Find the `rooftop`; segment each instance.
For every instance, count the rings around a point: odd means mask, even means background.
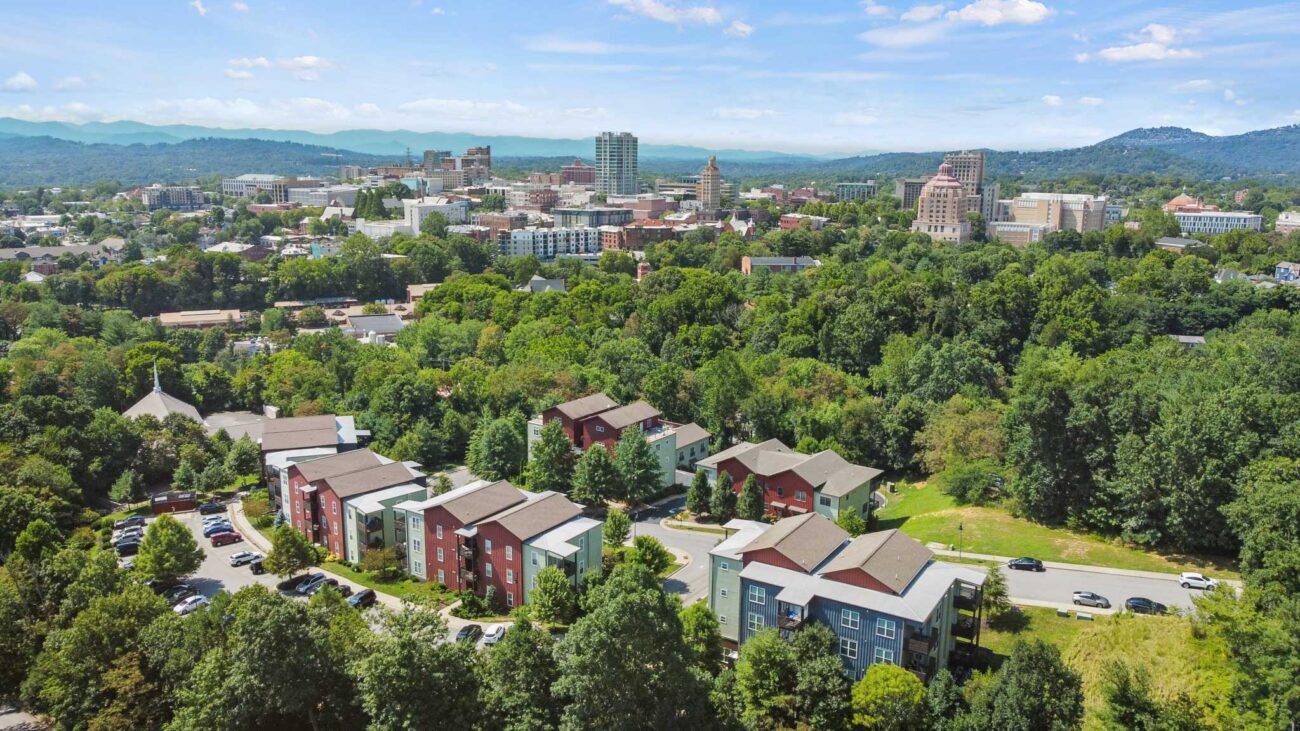
[[[383,464],[383,460],[369,449],[360,449],[338,453],[334,455],[313,460],[299,464],[297,468],[300,475],[309,483],[369,468]]]
[[[570,420],[579,419],[618,407],[618,403],[601,391],[582,398],[560,404],[553,407]]]
[[[493,516],[483,523],[496,523],[522,541],[526,541],[580,515],[582,508],[560,493],[550,491],[538,494],[530,493],[526,502],[514,506]]]
[[[849,534],[829,519],[817,513],[808,513],[780,520],[737,552],[741,555],[764,549],[772,549],[802,568],[806,572],[811,572],[848,539]]]
[[[401,462],[393,462],[366,469],[347,473],[323,480],[340,500],[409,482],[422,476],[418,471]]]
[[[660,415],[660,411],[643,400],[639,400],[630,404],[602,413],[601,418],[612,428],[619,429]]]
[[[933,553],[918,541],[894,529],[861,535],[854,539],[822,568],[822,575],[856,568],[887,587],[896,594],[901,593],[933,557]]]

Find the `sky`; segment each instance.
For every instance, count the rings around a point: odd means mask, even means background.
[[[0,116],[78,122],[115,120],[328,131],[361,128],[585,138],[602,130],[633,131],[646,143],[825,153],[934,150],[970,147],[1030,150],[1086,145],[1135,127],[1174,125],[1218,135],[1300,123],[1295,81],[1300,64],[1300,4],[1193,0],[1163,3],[1120,0],[811,0],[750,2],[699,0],[62,0],[56,2],[5,0],[0,7]]]

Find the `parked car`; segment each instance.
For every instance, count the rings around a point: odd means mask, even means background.
[[[1077,605],[1104,608],[1110,608],[1110,603],[1108,599],[1096,593],[1085,591],[1075,591],[1073,594],[1073,604]]]
[[[1214,588],[1220,584],[1218,580],[1207,577],[1200,573],[1194,572],[1185,572],[1180,575],[1180,585],[1185,589],[1198,589],[1209,590]]]
[[[252,574],[259,575],[266,573],[266,570],[264,566],[264,557],[260,557],[249,562],[249,567]]]
[[[113,540],[117,541],[123,538],[132,536],[135,537],[142,537],[145,531],[143,527],[139,526],[131,526],[118,531],[113,534]]]
[[[222,503],[214,501],[199,506],[198,510],[201,515],[212,515],[226,512],[226,506]]]
[[[227,514],[221,513],[223,514],[212,515],[202,518],[202,523],[204,526],[219,522],[228,522],[229,518]]]
[[[146,523],[146,519],[141,516],[133,516],[122,520],[116,521],[113,525],[113,530],[119,530],[134,526],[144,526]]]
[[[167,604],[174,605],[182,600],[195,595],[198,593],[192,585],[183,583],[171,587],[163,592],[163,597]]]
[[[135,565],[135,556],[125,558],[120,565],[123,570],[132,570]]]
[[[178,614],[184,616],[196,611],[200,608],[210,605],[210,601],[207,597],[200,595],[195,595],[184,599],[178,603],[173,607],[173,611]]]
[[[360,609],[369,607],[374,605],[377,600],[377,596],[374,590],[370,589],[363,589],[348,598],[348,602],[352,607]]]
[[[460,629],[456,636],[456,641],[476,642],[483,634],[482,626],[475,624],[468,624]]]
[[[331,586],[345,598],[351,596],[353,590],[348,585],[340,585],[337,579],[330,577],[314,584],[307,589],[305,594],[309,596],[313,595],[318,592],[326,586]]]
[[[231,531],[216,533],[211,536],[211,546],[217,547],[243,541],[242,535],[237,532]]]
[[[317,584],[323,583],[326,577],[320,573],[311,573],[302,579],[293,589],[293,593],[305,596],[314,591]]]
[[[228,532],[233,532],[233,526],[228,522],[220,522],[204,527],[203,532],[203,537],[208,538],[217,533]]]
[[[229,559],[229,565],[233,567],[241,566],[263,558],[264,556],[260,552],[248,551],[240,551],[231,555]]]
[[[485,646],[495,645],[503,639],[507,629],[505,625],[496,625],[487,631],[483,637],[483,642]]]
[[[1125,609],[1134,613],[1156,615],[1166,614],[1167,608],[1165,605],[1143,597],[1130,597],[1125,602]]]
[[[132,556],[138,553],[141,545],[140,541],[131,541],[123,543],[115,544],[114,548],[119,557]]]
[[[1040,560],[1028,557],[1013,558],[1007,562],[1008,569],[1042,572],[1045,568]]]

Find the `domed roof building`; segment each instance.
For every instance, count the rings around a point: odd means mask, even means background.
[[[965,189],[962,184],[953,174],[952,166],[946,162],[939,166],[938,173],[925,184],[918,199],[918,214],[910,230],[927,234],[934,240],[959,243],[970,240],[970,224],[966,217],[968,208]]]

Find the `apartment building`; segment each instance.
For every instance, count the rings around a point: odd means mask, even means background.
[[[287,191],[287,202],[310,207],[325,207],[330,206],[353,207],[361,187],[353,185],[338,185],[310,188],[292,188]]]
[[[749,277],[755,270],[764,270],[774,273],[796,273],[811,268],[815,268],[821,265],[820,261],[809,256],[789,257],[776,256],[762,257],[743,256],[741,263],[741,273]]]
[[[875,197],[878,191],[878,186],[874,179],[862,182],[852,182],[838,183],[835,188],[835,198],[840,201],[865,201]]]
[[[596,192],[608,195],[636,195],[640,189],[638,177],[638,140],[633,134],[625,132],[602,132],[596,138],[595,144]]]
[[[267,479],[269,491],[281,512],[288,516],[287,507],[290,503],[288,469],[294,465],[355,450],[364,445],[369,439],[370,431],[356,429],[354,416],[324,415],[267,419],[260,424],[260,435],[256,438],[260,446],[263,472]]]
[[[716,591],[709,600],[724,629],[735,636],[739,645],[768,628],[775,628],[788,640],[811,623],[823,624],[836,635],[839,654],[847,676],[859,680],[872,664],[887,663],[904,667],[925,683],[951,664],[971,664],[979,648],[983,571],[935,560],[933,553],[919,542],[894,529],[851,537],[823,515],[811,514],[787,518],[763,529],[761,524],[743,527],[738,535],[758,533],[746,545],[717,546],[710,555],[711,569],[719,574],[738,574],[738,591],[730,575],[719,584],[728,591],[725,597]]]
[[[894,196],[900,200],[902,210],[915,209],[928,178],[904,178],[895,181]]]
[[[163,186],[158,183],[139,190],[142,205],[148,210],[165,209],[179,211],[192,211],[201,208],[205,203],[205,197],[199,186]]]
[[[807,228],[813,231],[818,231],[825,227],[830,221],[828,217],[817,216],[799,213],[788,213],[781,215],[778,221],[778,225],[781,230],[795,230],[803,228]]]
[[[826,450],[811,455],[798,453],[775,438],[761,443],[742,442],[698,462],[697,466],[705,472],[711,482],[715,482],[721,473],[726,472],[732,478],[734,490],[739,494],[746,479],[753,474],[762,490],[765,509],[772,514],[781,516],[816,512],[836,521],[844,511],[850,511],[868,519],[872,509],[872,493],[879,488],[882,470],[850,463],[833,450]]]
[[[288,177],[266,174],[254,174],[250,173],[222,180],[222,194],[226,196],[249,198],[254,198],[264,192],[270,197],[270,203],[288,203],[288,191],[295,188],[319,188],[322,181],[314,178],[304,178]]]
[[[924,184],[917,202],[918,214],[911,227],[912,232],[926,233],[934,240],[955,243],[962,243],[970,239],[970,225],[966,215],[968,211],[965,188],[952,174],[954,168],[946,162],[939,166],[937,174]]]
[[[622,226],[632,222],[634,214],[633,210],[629,208],[606,207],[566,208],[557,207],[552,210],[555,226],[563,228],[596,228],[609,225]]]
[[[597,176],[595,167],[587,164],[576,158],[572,164],[561,167],[561,176],[562,184],[589,186],[595,186]]]
[[[1300,211],[1283,211],[1278,216],[1275,223],[1275,231],[1280,234],[1288,235],[1296,231],[1300,230]]]
[[[506,211],[504,212],[486,212],[472,214],[471,221],[474,225],[485,226],[488,230],[488,240],[496,241],[502,232],[525,228],[528,224],[529,218],[527,213],[520,211]]]
[[[710,156],[706,165],[701,171],[697,187],[696,198],[704,210],[716,210],[720,208],[722,198],[720,173],[716,161],[716,156]]]
[[[1259,214],[1243,212],[1205,211],[1197,212],[1178,211],[1173,214],[1185,236],[1198,234],[1217,235],[1237,230],[1263,231],[1263,217]]]
[[[558,227],[556,228],[527,228],[510,230],[498,236],[498,250],[501,255],[512,256],[534,256],[544,261],[549,261],[561,256],[599,253],[601,249],[600,229],[584,227]]]

